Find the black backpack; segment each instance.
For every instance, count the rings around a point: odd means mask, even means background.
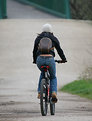
[[[39,47],[38,48],[40,52],[44,54],[48,54],[52,48],[52,40],[51,39],[47,37],[43,37],[40,41],[39,43]]]

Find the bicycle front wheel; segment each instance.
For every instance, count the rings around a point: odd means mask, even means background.
[[[48,107],[47,96],[47,90],[46,81],[47,80],[43,79],[41,81],[41,86],[40,91],[41,89],[40,94],[40,102],[41,112],[42,116],[46,116],[47,114]]]
[[[50,111],[51,115],[55,115],[55,103],[50,102]]]

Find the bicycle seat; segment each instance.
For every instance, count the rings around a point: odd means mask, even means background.
[[[43,68],[45,72],[46,71],[51,67],[47,66],[41,66],[42,70]]]
[[[45,68],[49,69],[49,66],[41,66],[41,68]]]

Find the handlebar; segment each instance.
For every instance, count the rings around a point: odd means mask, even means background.
[[[59,60],[55,60],[55,62],[60,63],[66,63],[68,61]]]

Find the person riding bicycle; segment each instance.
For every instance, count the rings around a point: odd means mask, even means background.
[[[42,28],[42,33],[38,35],[36,39],[35,39],[33,51],[33,63],[36,64],[37,64],[37,66],[40,70],[41,72],[38,85],[38,98],[40,98],[40,87],[41,81],[43,77],[43,72],[41,68],[41,66],[46,65],[47,65],[51,68],[49,68],[50,78],[50,92],[52,95],[52,99],[53,97],[56,101],[56,103],[58,99],[57,98],[57,83],[56,70],[56,66],[54,58],[55,56],[54,48],[56,49],[61,59],[62,64],[63,63],[67,62],[66,58],[63,51],[60,46],[59,40],[56,38],[52,32],[52,28],[51,24],[44,24]],[[47,52],[43,52],[43,54],[39,48],[39,44],[41,39],[45,37],[48,38],[52,41],[52,46],[49,52],[45,53]]]

